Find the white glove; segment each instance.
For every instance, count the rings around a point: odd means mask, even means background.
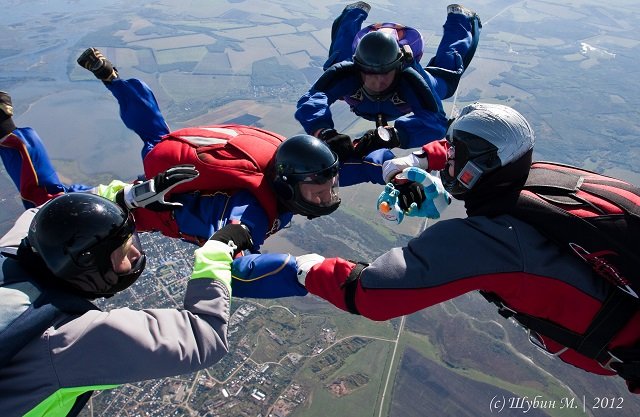
[[[146,208],[152,211],[168,211],[182,206],[180,202],[165,201],[165,195],[178,185],[193,180],[200,175],[193,165],[177,165],[166,170],[158,174],[153,178],[136,184],[129,184],[124,187],[123,192],[124,202],[128,209],[140,207]]]
[[[300,284],[304,286],[305,284],[307,274],[310,269],[314,266],[324,261],[326,259],[322,256],[314,253],[303,255],[296,257],[297,271],[297,278]]]
[[[388,160],[383,163],[383,178],[385,183],[391,182],[396,175],[404,170],[404,169],[412,167],[418,167],[428,172],[428,159],[426,154],[423,150],[419,150],[413,152],[409,155]]]

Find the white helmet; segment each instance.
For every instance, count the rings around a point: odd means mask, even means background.
[[[440,172],[445,188],[454,196],[460,197],[476,186],[479,181],[488,175],[528,155],[528,163],[522,163],[522,172],[508,172],[516,180],[527,175],[531,160],[531,155],[534,144],[534,133],[526,119],[517,111],[504,105],[484,103],[474,103],[463,108],[458,116],[449,128],[446,137],[450,147],[451,158],[454,162],[454,176],[450,175],[448,166]]]

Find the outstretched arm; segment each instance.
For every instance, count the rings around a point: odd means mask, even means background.
[[[297,101],[297,109],[294,116],[303,127],[307,134],[314,135],[323,129],[334,128],[334,124],[330,108],[333,103],[345,96],[353,94],[361,85],[360,77],[353,67],[352,63],[344,62],[335,65],[328,69],[301,98]]]
[[[418,109],[412,114],[395,119],[394,126],[397,130],[402,148],[407,149],[420,147],[429,142],[443,138],[446,133],[448,125],[448,120],[443,112],[433,112],[422,109]]]
[[[210,241],[195,251],[194,268],[185,293],[184,309],[149,309],[137,311],[126,308],[104,312],[93,310],[52,330],[44,340],[51,353],[51,366],[61,387],[73,387],[124,383],[188,373],[205,368],[220,360],[228,351],[227,327],[230,315],[231,281],[230,265],[234,248],[221,241]],[[101,357],[99,364],[82,353],[90,351]]]

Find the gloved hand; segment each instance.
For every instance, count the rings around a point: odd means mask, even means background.
[[[358,157],[362,158],[375,150],[384,148],[391,149],[400,146],[400,142],[397,130],[393,127],[387,126],[379,126],[378,128],[369,130],[360,138],[356,140],[354,145],[355,149],[355,153]]]
[[[451,202],[451,196],[444,188],[440,179],[437,177],[428,173],[423,169],[415,167],[404,169],[400,176],[406,179],[422,185],[425,199],[420,207],[416,202],[411,203],[405,211],[406,216],[425,217],[433,219],[438,219],[440,215],[448,206]]]
[[[168,211],[182,206],[182,203],[165,201],[164,196],[178,185],[192,180],[198,177],[199,173],[193,165],[178,165],[158,174],[152,179],[136,184],[129,184],[116,195],[116,200],[120,205],[123,201],[127,209],[131,209],[141,207],[154,211]]]
[[[303,255],[296,257],[297,271],[297,277],[300,284],[304,286],[306,281],[306,277],[310,269],[314,266],[324,261],[326,259],[322,256],[314,253]]]
[[[421,183],[413,181],[403,180],[403,181],[395,184],[395,187],[398,192],[398,205],[403,212],[408,212],[410,208],[415,207],[420,209],[426,197],[425,198],[424,188]]]
[[[252,248],[253,244],[249,230],[245,225],[228,223],[212,235],[209,240],[216,240],[228,245],[230,248],[232,257],[235,257],[239,253]]]
[[[329,147],[338,157],[340,161],[344,161],[353,155],[354,148],[350,136],[338,133],[335,129],[324,129],[319,133],[319,138],[326,143]]]
[[[405,213],[408,214],[409,210],[420,209],[425,199],[424,188],[422,184],[414,181],[410,181],[406,179],[402,179],[394,183],[389,183],[385,186],[385,190],[381,193],[378,199],[377,205],[379,213],[388,221],[396,221],[398,224],[402,222]]]
[[[377,204],[378,210],[385,219],[400,224],[405,216],[424,217],[435,219],[439,218],[441,212],[451,203],[451,198],[442,185],[440,179],[419,168],[412,167],[405,170],[395,179],[405,181],[404,184],[398,184],[388,183],[378,199]]]
[[[223,284],[227,289],[230,297],[232,293],[232,268],[233,258],[239,253],[244,250],[249,249],[253,246],[249,231],[244,225],[229,223],[214,233],[203,246],[195,250],[194,255],[194,265],[191,277],[192,279],[209,278],[216,280]]]
[[[382,171],[383,173],[383,178],[386,183],[392,182],[395,176],[407,168],[413,167],[417,167],[427,171],[429,170],[429,166],[427,154],[422,150],[418,150],[408,155],[388,160],[383,163]]]

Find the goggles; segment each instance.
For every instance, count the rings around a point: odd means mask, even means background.
[[[332,180],[338,176],[339,169],[339,165],[337,159],[333,165],[321,171],[313,173],[290,174],[286,177],[292,177],[300,183],[304,183],[323,184],[328,181]]]

